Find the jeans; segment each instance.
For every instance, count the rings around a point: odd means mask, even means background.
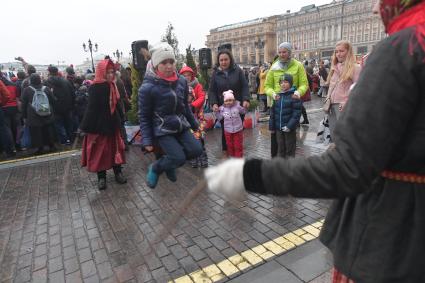
[[[0,141],[2,149],[7,153],[12,153],[14,149],[12,137],[11,138],[10,133],[7,127],[5,122],[5,118],[4,113],[2,108],[0,106]]]
[[[275,133],[271,133],[271,157],[273,158],[277,156],[278,152],[278,146],[277,139],[276,134],[277,136],[276,131]]]
[[[55,114],[55,125],[58,137],[61,144],[64,144],[68,142],[66,141],[72,141],[73,131],[73,123],[72,114],[73,113],[70,112],[63,114]]]
[[[192,159],[200,156],[203,152],[201,144],[199,140],[195,139],[191,133],[187,130],[182,131],[184,132],[178,134],[161,136],[157,138],[159,144],[164,153],[164,155],[153,163],[153,169],[155,173],[160,174],[166,171],[180,167],[184,164],[187,159]]]
[[[15,145],[19,145],[20,143],[20,135],[17,134],[21,132],[21,126],[20,115],[17,107],[4,107],[3,110],[6,128],[9,132],[9,136],[12,137],[12,141]]]
[[[276,138],[278,146],[278,156],[283,158],[294,157],[295,157],[296,145],[296,131],[294,130],[290,132],[277,131],[276,136]]]
[[[331,107],[328,117],[330,134],[332,140],[333,139],[334,129],[335,131],[335,126],[342,112],[339,110],[340,104],[338,103],[333,103],[332,102]]]

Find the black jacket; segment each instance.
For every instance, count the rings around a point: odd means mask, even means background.
[[[241,102],[250,100],[249,92],[248,83],[245,77],[243,70],[236,65],[228,69],[228,74],[218,68],[213,71],[210,81],[208,93],[208,97],[210,105],[218,104],[220,107],[223,103],[223,92],[228,90],[232,90],[234,94],[236,100]]]
[[[26,121],[26,125],[32,127],[41,127],[50,124],[54,122],[54,110],[52,106],[53,98],[50,89],[47,87],[45,87],[45,92],[49,100],[51,113],[53,113],[49,116],[41,116],[36,113],[32,106],[32,102],[34,93],[35,93],[33,89],[29,87],[26,87],[21,97],[22,105],[22,116]],[[41,89],[42,85],[37,86],[31,86],[37,89]]]
[[[62,115],[67,113],[73,110],[74,105],[75,101],[75,95],[74,88],[69,81],[61,77],[55,76],[49,78],[46,82],[46,86],[52,89],[53,95],[53,105],[56,115]]]
[[[321,241],[333,251],[335,267],[357,283],[368,282],[375,283],[386,282],[425,282],[424,262],[425,258],[425,184],[403,182],[381,177],[381,172],[387,170],[425,175],[425,53],[415,41],[414,28],[408,28],[391,35],[376,46],[366,62],[365,66],[336,125],[334,137],[335,148],[319,156],[315,156],[305,159],[295,159],[285,160],[277,158],[269,161],[253,160],[246,162],[244,168],[244,180],[247,190],[280,195],[314,198],[336,198],[328,213],[320,237]]]
[[[117,103],[116,111],[112,114],[110,112],[110,104],[109,100],[110,88],[108,83],[102,83],[98,84],[94,84],[89,88],[88,103],[84,117],[80,125],[80,129],[84,132],[88,133],[105,135],[107,136],[111,136],[115,134],[115,131],[121,127],[121,121],[119,112],[120,108]]]

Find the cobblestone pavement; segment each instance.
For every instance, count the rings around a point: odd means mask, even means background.
[[[27,165],[17,165],[6,169],[0,169],[0,282],[167,282],[171,280],[178,282],[191,282],[187,275],[220,262],[301,228],[316,223],[324,218],[329,202],[322,200],[283,198],[250,194],[247,201],[229,203],[216,196],[205,191],[196,199],[165,240],[155,247],[153,253],[150,248],[167,220],[174,214],[183,200],[202,178],[202,169],[191,169],[188,165],[178,170],[178,183],[172,183],[162,176],[155,191],[145,185],[146,169],[151,157],[142,155],[138,147],[132,145],[124,170],[129,182],[124,185],[117,185],[114,181],[112,172],[108,172],[108,190],[98,192],[96,176],[80,168],[78,156],[46,160]],[[308,104],[311,126],[299,128],[297,155],[320,154],[325,148],[314,143],[315,129],[323,115],[315,110],[321,103],[315,99]],[[258,128],[244,131],[246,157],[270,158],[270,142],[266,123],[262,123]],[[207,149],[211,164],[218,163],[222,155],[219,130],[207,132]],[[235,269],[239,273],[228,273],[219,270],[221,281],[227,281],[257,267],[254,263],[248,268]],[[314,238],[310,235],[293,247]],[[206,282],[211,279],[205,277],[195,281]],[[266,258],[272,261],[277,252]]]

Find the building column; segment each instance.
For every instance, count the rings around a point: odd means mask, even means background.
[[[257,66],[260,62],[260,48],[256,47],[258,48],[255,48],[255,59]]]
[[[217,52],[215,47],[213,46],[212,45],[211,51],[212,57],[212,61],[213,65],[215,65],[219,62],[216,62]]]
[[[319,35],[318,39],[319,43],[323,41],[323,39],[322,30],[323,30],[321,26],[319,29]]]
[[[243,50],[241,45],[239,48],[239,62],[242,63],[243,59]]]
[[[337,28],[338,29],[337,34],[338,34],[337,38],[340,40],[342,40],[342,32],[341,27],[342,29],[341,25],[338,25]]]

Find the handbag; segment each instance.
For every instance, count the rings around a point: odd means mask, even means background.
[[[323,110],[325,113],[329,113],[330,111],[331,105],[331,101],[329,93],[328,95],[327,95],[322,108],[323,108]]]
[[[331,95],[337,87],[341,81],[341,78],[339,78],[337,82],[334,87],[333,87],[331,92],[329,92],[329,88],[327,92],[326,98],[325,100],[322,108],[325,113],[328,114],[329,114],[331,107]]]

